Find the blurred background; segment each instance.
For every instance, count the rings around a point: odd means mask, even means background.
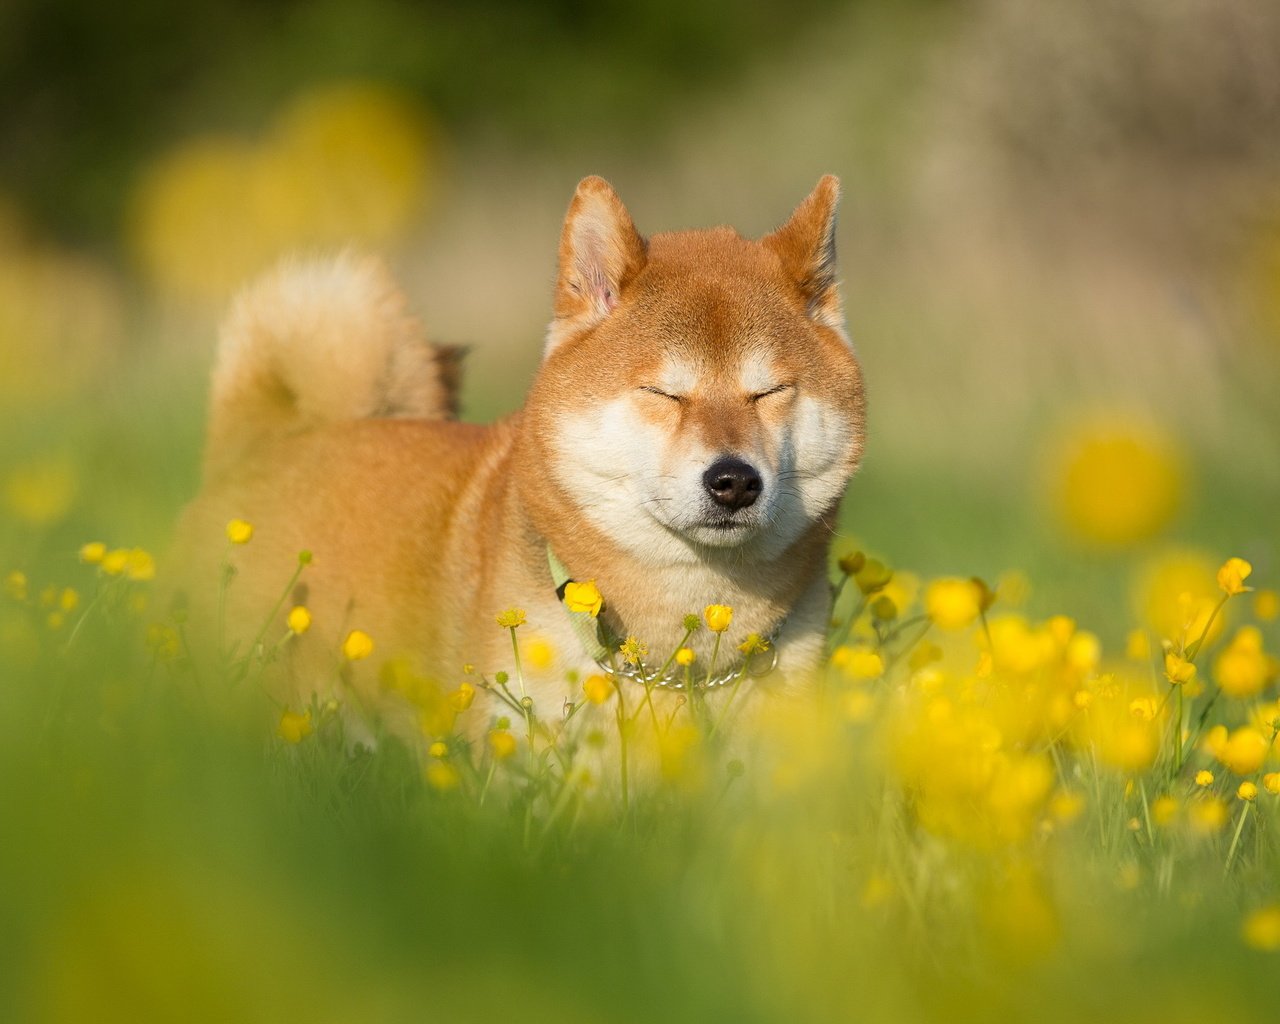
[[[600,1020],[1266,1020],[1280,941],[1273,793],[1263,828],[1233,832],[1251,872],[1240,886],[1221,869],[1226,835],[1177,862],[1145,859],[1132,783],[1117,775],[1087,792],[1092,817],[1070,832],[1070,807],[1036,833],[1065,839],[956,857],[894,815],[873,735],[780,721],[801,753],[760,795],[652,802],[628,820],[566,818],[531,850],[528,815],[493,798],[480,813],[422,784],[419,759],[394,742],[371,751],[275,737],[278,710],[256,691],[227,695],[173,669],[179,634],[153,624],[171,523],[195,490],[216,325],[234,288],[285,252],[357,243],[387,254],[433,336],[469,347],[464,416],[483,421],[519,407],[542,348],[561,216],[582,175],[608,176],[645,232],[728,223],[753,236],[779,225],[824,172],[845,183],[838,240],[848,320],[871,389],[868,455],[844,505],[840,549],[859,545],[893,565],[904,610],[920,574],[982,575],[1033,621],[1063,611],[1100,636],[1109,673],[1120,654],[1155,671],[1150,647],[1124,642],[1132,625],[1177,637],[1191,609],[1218,604],[1215,569],[1229,554],[1250,560],[1258,588],[1276,587],[1280,547],[1280,4],[1263,0],[815,0],[733,5],[725,0],[471,0],[186,0],[2,0],[0,14],[0,815],[0,1018],[18,1020],[421,1020],[426,1006],[447,1019]],[[989,731],[939,748],[939,777],[969,779],[993,757]],[[119,549],[115,576],[77,559],[87,541]],[[1240,604],[1273,632],[1279,601],[1264,588]],[[1266,900],[1259,934],[1240,944],[1240,918]],[[1226,824],[1231,777],[1207,806]],[[1029,969],[1060,932],[1065,957]],[[251,704],[248,726],[221,704]],[[987,970],[984,933],[1002,937]]]
[[[558,226],[577,179],[592,172],[611,179],[644,233],[725,222],[756,235],[780,223],[824,172],[845,183],[839,241],[848,318],[871,388],[869,455],[845,506],[845,535],[899,566],[1006,579],[1006,596],[1043,615],[1065,604],[1111,638],[1144,600],[1143,579],[1185,577],[1188,589],[1213,586],[1211,571],[1226,553],[1244,555],[1273,580],[1280,529],[1280,6],[1248,0],[1100,0],[1030,5],[1013,0],[797,0],[784,4],[487,0],[465,5],[368,0],[98,4],[82,0],[8,0],[0,11],[0,538],[12,564],[73,550],[88,536],[163,547],[170,521],[195,488],[206,384],[218,317],[234,287],[284,252],[358,242],[388,254],[434,337],[470,347],[464,415],[480,421],[517,407],[534,370],[549,309]]]

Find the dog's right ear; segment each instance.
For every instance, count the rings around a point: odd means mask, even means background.
[[[592,175],[579,183],[566,215],[559,247],[559,269],[554,301],[554,318],[548,332],[546,349],[548,353],[564,340],[603,321],[617,305],[622,291],[646,263],[646,243],[636,230],[628,211],[607,181]]]

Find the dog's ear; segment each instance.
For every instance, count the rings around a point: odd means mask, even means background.
[[[836,275],[835,233],[837,208],[840,196],[840,182],[834,175],[825,175],[809,195],[797,208],[785,224],[760,241],[777,255],[785,272],[797,286],[806,300],[810,319],[837,330],[843,330],[843,318]]]
[[[596,325],[607,317],[617,305],[622,291],[646,263],[646,243],[637,231],[625,207],[610,185],[602,177],[590,176],[579,182],[566,216],[559,245],[559,269],[554,302],[554,319],[548,332],[547,352],[572,334]]]

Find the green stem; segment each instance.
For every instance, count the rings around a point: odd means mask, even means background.
[[[1252,806],[1252,801],[1246,801],[1242,810],[1230,845],[1223,872],[1224,879],[1229,873],[1232,866],[1247,817]]]
[[[1172,740],[1173,746],[1173,776],[1176,777],[1181,771],[1183,759],[1182,725],[1184,710],[1183,684],[1176,685],[1177,695],[1176,707]]]
[[[253,661],[254,654],[259,648],[267,631],[275,620],[296,584],[306,563],[299,559],[292,575],[279,597],[258,631],[249,649],[244,667],[232,682],[237,683],[245,678]],[[221,645],[222,614],[221,597],[220,594],[219,622],[220,640]]]
[[[526,692],[516,632],[516,627],[510,627],[509,629],[511,636],[516,674],[519,685],[522,700],[527,695]]]
[[[1193,662],[1205,640],[1217,616],[1231,595],[1224,594],[1215,607],[1208,620],[1200,636],[1185,652],[1186,661]]]

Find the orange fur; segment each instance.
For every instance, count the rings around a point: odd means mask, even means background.
[[[285,650],[294,693],[334,695],[351,683],[364,701],[382,705],[374,665],[399,655],[451,688],[467,661],[488,673],[510,667],[510,639],[493,615],[513,605],[528,610],[523,637],[543,636],[556,654],[546,669],[530,668],[529,686],[545,715],[569,694],[564,669],[592,670],[554,590],[547,563],[548,544],[576,579],[597,581],[612,628],[639,636],[663,657],[680,638],[683,614],[717,602],[735,608],[731,643],[749,632],[767,634],[781,623],[779,672],[752,685],[765,692],[801,687],[819,657],[829,606],[825,557],[841,492],[860,459],[864,434],[861,374],[843,332],[833,266],[833,227],[839,183],[828,176],[780,230],[756,242],[723,228],[640,237],[612,187],[597,177],[581,182],[566,217],[546,355],[524,409],[488,427],[449,422],[448,362],[439,362],[380,267],[352,258],[276,272],[241,295],[224,329],[215,375],[205,485],[179,524],[178,559],[190,573],[192,601],[211,601],[224,551],[222,528],[234,516],[254,523],[253,543],[231,551],[237,570],[226,604],[229,636],[253,635],[305,548],[315,554],[292,598],[312,608],[314,629]],[[697,493],[704,463],[726,453],[748,457],[761,467],[767,497],[729,523],[706,524],[707,495]],[[340,684],[336,648],[352,627],[372,634],[377,653]],[[712,639],[705,631],[692,643],[705,664]]]

